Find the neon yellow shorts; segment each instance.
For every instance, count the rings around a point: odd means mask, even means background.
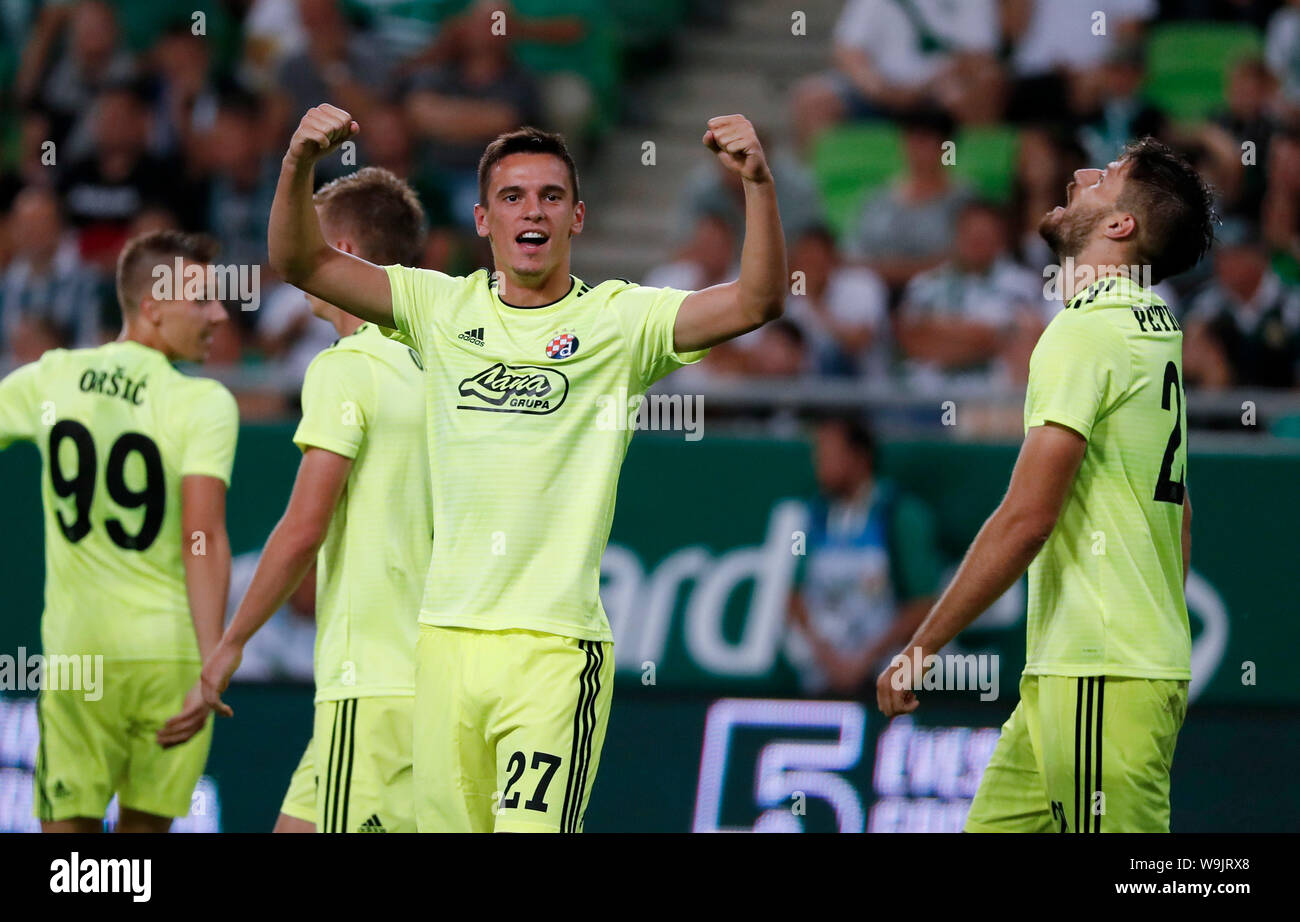
[[[280,812],[315,824],[317,832],[415,832],[411,741],[414,697],[409,696],[371,696],[316,703],[312,738],[292,777]]]
[[[1024,675],[1020,684],[1021,700],[1005,725],[983,776],[965,824],[966,832],[1169,832],[1170,819],[1170,773],[1176,741],[1187,710],[1187,681],[1108,676],[1082,677]]]
[[[312,824],[316,823],[316,808],[317,776],[315,768],[314,748],[315,742],[314,737],[308,743],[297,767],[291,777],[288,789],[280,809],[280,813]]]
[[[527,630],[488,631],[421,625],[417,646],[415,740],[415,777],[418,823],[420,832],[579,832],[598,767],[612,700],[613,645]]]
[[[199,663],[104,661],[97,700],[88,700],[84,691],[44,689],[39,696],[37,712],[40,736],[35,772],[34,814],[43,821],[103,817],[115,792],[119,797],[119,806],[160,816],[181,817],[190,813],[193,792],[205,766],[211,743],[212,719],[192,739],[168,750],[156,743],[156,733],[167,720],[179,712],[200,671]]]

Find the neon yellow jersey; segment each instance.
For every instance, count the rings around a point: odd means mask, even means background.
[[[384,337],[374,325],[366,324],[319,354],[308,367],[302,393],[303,418],[293,437],[300,449],[320,448],[354,460],[346,486],[331,519],[317,562],[315,678],[317,702],[367,696],[414,695],[415,647],[421,592],[431,553],[433,524],[425,434],[423,372],[418,355],[406,346]]]
[[[1186,415],[1181,362],[1183,332],[1160,298],[1124,277],[1101,280],[1074,297],[1051,321],[1032,354],[1025,411],[1025,428],[1056,422],[1080,433],[1088,442],[1084,459],[1052,535],[1029,569],[1027,673],[1075,676],[1112,675],[1167,679],[1190,679],[1190,635],[1184,594],[1181,543],[1184,492],[1187,479]]]
[[[485,269],[464,278],[390,265],[388,271],[397,329],[418,344],[426,369],[428,432],[436,535],[420,616],[421,623],[492,630],[525,629],[596,641],[613,639],[599,596],[600,563],[612,522],[618,475],[631,435],[627,409],[654,381],[705,353],[677,354],[672,343],[677,310],[689,291],[649,288],[614,279],[592,288],[575,278],[567,295],[547,306],[515,308],[500,300]]]
[[[202,551],[203,537],[181,534],[181,481],[185,475],[208,475],[229,484],[238,430],[238,412],[233,396],[217,381],[187,376],[176,370],[161,352],[132,341],[120,341],[90,349],[52,350],[0,381],[0,449],[18,439],[36,442],[42,457],[46,584],[42,632],[45,654],[100,655],[110,659],[196,662],[200,659],[187,596],[183,554]]]

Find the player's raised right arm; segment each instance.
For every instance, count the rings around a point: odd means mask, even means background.
[[[390,328],[394,326],[392,299],[387,273],[381,267],[330,246],[323,236],[313,201],[313,176],[315,162],[335,150],[359,132],[359,126],[346,111],[324,103],[309,110],[300,121],[284,157],[269,220],[268,247],[270,264],[287,282],[358,317]]]

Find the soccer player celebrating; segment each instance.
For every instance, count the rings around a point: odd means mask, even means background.
[[[268,540],[248,590],[202,674],[205,702],[195,713],[212,708],[229,717],[232,710],[219,699],[240,663],[245,644],[285,601],[317,560],[316,704],[313,737],[289,785],[276,832],[416,832],[412,778],[412,737],[417,621],[421,592],[432,549],[433,522],[426,451],[423,369],[419,355],[373,326],[316,297],[308,296],[313,313],[333,323],[341,338],[311,362],[302,391],[303,418],[293,438],[304,454],[286,512]],[[411,187],[386,170],[370,167],[328,183],[314,197],[321,230],[336,250],[383,264],[416,265],[422,248],[424,212]]]
[[[1195,266],[1213,241],[1211,194],[1191,166],[1149,137],[1132,145],[1104,169],[1079,170],[1067,190],[1067,204],[1045,215],[1039,230],[1063,262],[1065,306],[1049,324],[1032,355],[1025,409],[1026,435],[1004,499],[979,532],[952,582],[901,654],[877,679],[878,704],[887,717],[916,710],[921,676],[913,673],[1029,570],[1027,662],[1020,686],[1021,700],[1004,727],[967,818],[966,831],[1169,831],[1169,778],[1176,738],[1186,712],[1191,643],[1183,588],[1190,559],[1190,507],[1187,490],[1186,414],[1181,369],[1182,334],[1168,307],[1139,281],[1157,282]]]
[[[201,656],[211,652],[219,639],[231,568],[224,509],[239,425],[232,394],[214,380],[188,377],[170,363],[205,359],[216,327],[227,320],[223,305],[209,297],[206,268],[216,249],[209,239],[158,231],[128,241],[117,262],[116,287],[125,327],[118,341],[91,349],[52,350],[0,381],[0,448],[19,438],[37,443],[42,457],[46,547],[46,583],[42,633],[44,656],[103,656],[101,699],[73,690],[43,688],[38,703],[40,743],[35,774],[35,812],[46,832],[97,832],[113,794],[119,795],[119,831],[167,832],[174,817],[187,814],[210,748],[211,720],[194,723],[183,745],[164,749],[157,736],[169,716],[202,698],[198,684]]]
[[[744,181],[747,225],[739,279],[696,292],[646,288],[617,279],[591,286],[569,275],[571,239],[582,231],[585,213],[573,160],[560,137],[530,128],[504,134],[488,145],[480,163],[476,231],[490,242],[496,269],[459,277],[395,266],[381,267],[328,245],[311,206],[313,164],[360,130],[347,112],[324,104],[304,115],[283,162],[269,227],[270,261],[291,283],[368,321],[399,330],[416,344],[426,367],[427,434],[436,534],[422,603],[417,648],[414,770],[418,827],[423,831],[579,831],[600,757],[611,701],[612,635],[598,595],[600,563],[612,520],[618,473],[630,438],[629,428],[602,425],[601,404],[623,393],[635,399],[664,374],[702,357],[704,350],[780,316],[787,281],[783,239],[770,170],[752,125],[739,114],[710,120],[703,143]]]

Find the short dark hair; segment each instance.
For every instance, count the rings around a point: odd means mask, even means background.
[[[1148,136],[1129,144],[1121,154],[1121,160],[1130,164],[1123,189],[1116,207],[1133,212],[1138,219],[1137,256],[1141,263],[1151,266],[1152,282],[1158,282],[1192,268],[1208,251],[1213,241],[1215,217],[1212,191],[1188,161],[1166,145]]]
[[[335,231],[345,232],[355,243],[362,258],[379,265],[418,266],[422,255],[425,229],[425,214],[418,197],[410,185],[387,169],[376,167],[366,167],[323,185],[313,198],[323,220]]]
[[[578,177],[575,163],[562,136],[557,133],[548,132],[532,127],[523,127],[501,134],[488,144],[479,162],[478,179],[480,204],[487,205],[489,178],[492,167],[508,155],[519,153],[547,154],[557,157],[567,166],[575,203],[580,199]]]
[[[835,428],[840,431],[850,449],[866,460],[874,467],[877,443],[873,430],[867,421],[860,416],[841,413],[827,413],[816,417],[817,425]]]
[[[212,263],[219,249],[214,238],[201,234],[190,234],[172,230],[161,230],[142,234],[133,238],[126,243],[119,255],[116,268],[116,292],[123,316],[133,316],[138,310],[143,294],[154,279],[154,269],[161,265],[171,270],[175,257],[206,265]]]

